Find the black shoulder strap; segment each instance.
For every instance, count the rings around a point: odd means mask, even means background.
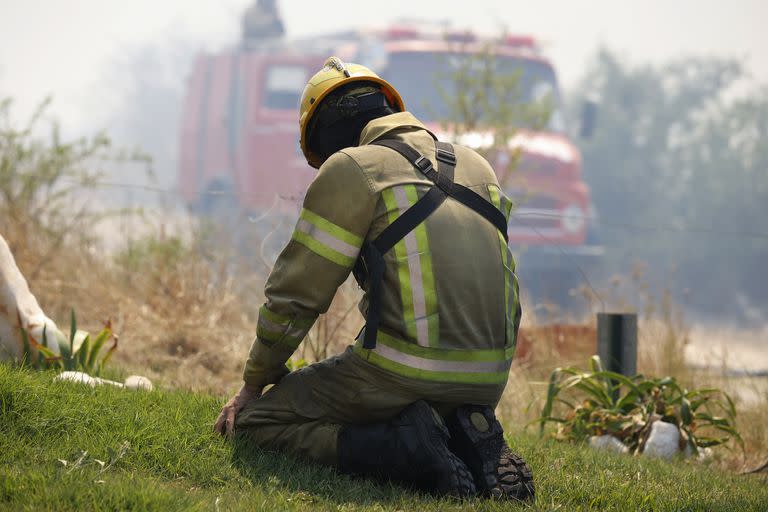
[[[436,141],[436,156],[439,173],[435,170],[431,162],[412,147],[400,141],[386,139],[371,143],[393,149],[399,153],[435,184],[430,190],[391,224],[373,241],[364,243],[354,272],[359,281],[367,280],[369,284],[368,294],[369,300],[363,344],[364,349],[375,349],[380,316],[381,287],[385,268],[383,255],[432,214],[448,196],[452,197],[481,215],[494,225],[507,240],[507,223],[504,214],[479,195],[467,188],[454,182],[454,175],[456,160],[452,145]]]
[[[409,145],[400,141],[389,139],[374,141],[372,144],[387,147],[396,151],[408,160],[447,195],[463,204],[482,216],[497,228],[508,242],[507,223],[505,215],[497,208],[478,194],[470,189],[453,181],[453,171],[457,162],[451,145],[443,142],[436,142],[437,149],[436,156],[439,166],[443,164],[450,167],[450,176],[444,173],[442,167],[439,167],[441,172],[436,172],[430,161]]]

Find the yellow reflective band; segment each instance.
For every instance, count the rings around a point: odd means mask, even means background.
[[[380,331],[377,334],[377,347],[371,350],[364,349],[360,341],[354,346],[354,351],[368,362],[402,376],[423,380],[447,382],[483,384],[494,383],[502,383],[507,380],[512,354],[506,349],[490,350],[461,350],[424,347],[394,338]]]
[[[394,250],[400,287],[404,323],[407,336],[422,346],[436,346],[439,338],[439,321],[436,288],[427,233],[426,224],[423,222],[395,245]],[[418,194],[415,185],[405,185],[385,189],[381,194],[386,207],[390,224],[418,201]]]
[[[515,306],[517,297],[510,297],[511,281],[514,276],[514,260],[503,234],[499,232],[498,234],[501,257],[504,273],[504,292],[505,314],[506,319],[505,328],[506,343],[508,347],[514,347],[515,341],[514,323],[516,308]],[[488,189],[492,203],[496,208],[501,210],[507,218],[511,206],[511,202],[503,194],[497,185],[488,185]]]
[[[305,208],[301,213],[292,237],[296,241],[317,254],[341,266],[350,268],[354,265],[364,238],[350,232]]]
[[[291,321],[291,317],[277,314],[268,309],[266,305],[263,305],[259,311],[259,318],[264,317],[273,323],[284,325],[288,325]]]
[[[426,222],[422,222],[412,232],[416,240],[421,288],[420,299],[424,301],[420,309],[415,311],[415,318],[417,334],[417,339],[420,345],[437,346],[439,341],[439,321],[436,286],[432,266],[432,260],[426,226]],[[406,187],[406,195],[411,206],[419,200],[415,186]],[[409,268],[411,263],[409,258]]]
[[[259,316],[257,326],[257,337],[271,346],[277,343],[280,343],[295,348],[299,345],[306,335],[314,322],[313,318],[293,318],[277,314],[268,309],[266,306],[262,306],[259,312]]]

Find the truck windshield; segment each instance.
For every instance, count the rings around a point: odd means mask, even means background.
[[[284,110],[295,110],[299,102],[300,95],[306,83],[307,75],[305,67],[297,65],[276,65],[269,66],[266,77],[265,90],[262,102],[265,107],[273,109]]]
[[[390,54],[382,76],[398,90],[406,103],[406,108],[418,118],[425,121],[458,120],[457,109],[451,106],[451,98],[455,98],[459,80],[457,76],[463,69],[470,72],[474,68],[481,69],[487,66],[486,58],[475,55],[456,53],[404,52]],[[553,69],[547,64],[537,60],[497,56],[490,61],[494,67],[492,72],[502,78],[504,84],[512,84],[517,91],[506,91],[506,97],[522,103],[542,102],[549,107],[549,115],[545,122],[547,130],[560,133],[565,130],[558,85]],[[531,119],[513,119],[520,128],[533,128]],[[491,100],[502,101],[492,91]],[[479,77],[479,73],[473,73],[475,78]],[[478,111],[482,119],[482,108]]]

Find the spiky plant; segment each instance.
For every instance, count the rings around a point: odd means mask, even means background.
[[[25,329],[21,327],[21,334],[24,350],[22,360],[22,364],[38,369],[56,369],[76,371],[80,371],[93,375],[99,375],[118,346],[118,338],[112,331],[111,322],[107,322],[103,329],[93,338],[89,333],[77,329],[77,318],[73,309],[70,316],[70,334],[68,338],[59,330],[49,335],[46,327],[43,331],[42,343],[39,343],[29,336]],[[53,349],[58,347],[58,353]]]
[[[647,378],[642,375],[631,377],[604,370],[598,355],[590,359],[590,371],[584,371],[574,368],[557,368],[551,374],[545,403],[538,421],[542,435],[546,423],[551,422],[559,424],[554,436],[560,440],[583,441],[594,435],[611,435],[619,439],[634,453],[641,453],[653,422],[663,421],[676,425],[681,433],[681,450],[687,446],[696,454],[700,448],[722,445],[733,439],[743,447],[743,442],[735,427],[736,410],[733,401],[728,394],[717,388],[685,389],[673,377]],[[555,416],[554,409],[558,403],[565,407],[563,416]],[[564,398],[565,391],[570,399]]]

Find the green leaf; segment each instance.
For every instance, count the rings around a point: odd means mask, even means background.
[[[699,454],[697,437],[693,434],[687,426],[682,426],[681,431],[685,433],[687,437],[687,445],[690,446],[692,451],[695,456]]]
[[[680,412],[681,414],[681,419],[684,425],[689,425],[692,423],[693,419],[691,412],[691,408],[690,403],[687,398],[682,397],[682,400]]]
[[[730,422],[728,419],[721,417],[716,417],[704,412],[696,413],[694,417],[699,421],[704,421],[712,425],[717,425],[730,426]]]
[[[30,364],[34,366],[31,360],[31,349],[29,337],[27,331],[21,326],[20,330],[23,346],[22,362],[21,363],[23,367],[26,364]]]
[[[732,419],[736,417],[736,410],[735,405],[732,399],[728,393],[722,392],[722,394],[724,397],[728,405],[728,409],[729,415]]]
[[[90,344],[90,336],[86,335],[77,352],[77,361],[80,367],[84,372],[89,373],[89,369],[87,365],[91,349]]]
[[[719,438],[707,437],[703,437],[699,436],[697,440],[698,447],[703,448],[716,446],[724,444],[730,439],[727,437]]]
[[[70,353],[74,353],[74,346],[73,348],[75,338],[77,331],[77,321],[75,311],[72,307],[70,317]]]
[[[613,380],[618,382],[632,390],[638,393],[641,393],[641,390],[633,380],[633,379],[624,375],[615,372],[607,371],[602,371],[594,374],[596,376]]]
[[[106,340],[110,337],[112,333],[110,329],[106,328],[100,332],[94,340],[89,357],[87,363],[87,367],[92,369],[96,366],[97,358]]]
[[[71,309],[70,316],[70,335],[68,340],[60,346],[60,350],[62,357],[63,366],[65,370],[74,370],[75,366],[74,353],[75,349],[74,345],[77,332],[77,322],[74,309]]]
[[[64,342],[60,344],[59,349],[62,357],[62,361],[66,364],[67,361],[72,358],[71,346],[70,341],[63,339],[63,335],[60,342]]]
[[[558,380],[561,370],[560,368],[556,368],[550,375],[546,401],[541,413],[541,416],[539,420],[540,424],[540,435],[543,435],[545,423],[551,415],[555,397],[559,394],[561,388],[558,385]]]
[[[118,346],[118,338],[114,336],[114,340],[112,345],[107,352],[102,358],[99,362],[95,369],[95,374],[100,375],[102,369],[107,363],[111,357]]]

